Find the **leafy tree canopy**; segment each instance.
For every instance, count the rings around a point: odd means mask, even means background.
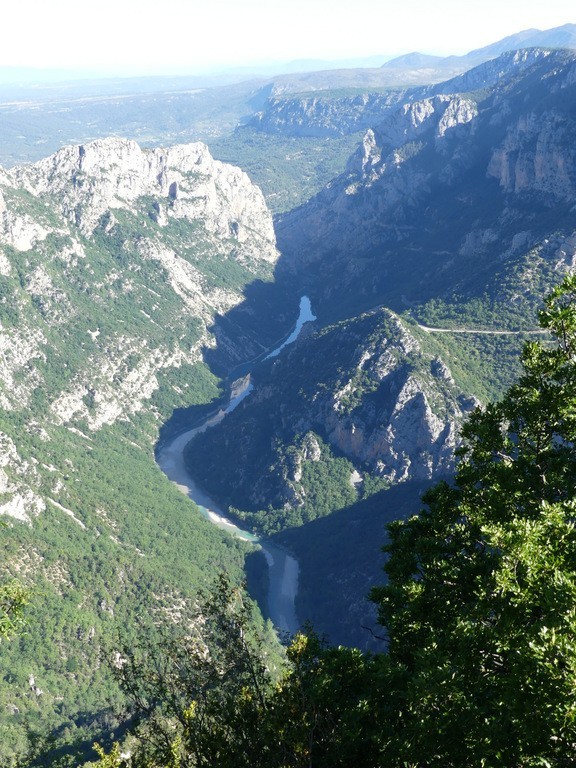
[[[424,496],[428,508],[417,517],[390,526],[388,584],[374,591],[382,622],[388,629],[390,659],[404,671],[403,729],[397,744],[409,765],[573,765],[576,758],[576,450],[576,280],[575,276],[567,278],[549,297],[539,319],[553,336],[553,343],[528,343],[523,354],[523,374],[501,402],[475,412],[463,431],[464,445],[454,486],[442,482]]]
[[[0,585],[0,641],[5,640],[13,636],[24,624],[24,618],[23,613],[30,596],[29,591],[22,583],[14,579],[2,582]],[[8,528],[5,523],[0,522],[0,526],[4,529]]]
[[[388,637],[388,653],[372,656],[353,649],[324,647],[313,634],[295,636],[283,671],[275,678],[262,662],[261,647],[247,636],[248,617],[236,592],[223,582],[203,613],[209,642],[204,653],[184,642],[164,653],[169,669],[131,664],[124,670],[135,701],[170,728],[156,727],[155,749],[149,762],[136,756],[131,764],[177,768],[200,765],[375,768],[380,765],[419,768],[570,766],[576,764],[576,359],[576,276],[571,276],[551,294],[540,316],[541,324],[551,332],[551,341],[527,344],[523,357],[523,374],[501,402],[475,411],[465,428],[459,466],[454,484],[440,483],[425,495],[426,508],[416,517],[390,525],[386,584],[372,592]],[[101,767],[122,765],[118,749],[107,757],[101,752]]]

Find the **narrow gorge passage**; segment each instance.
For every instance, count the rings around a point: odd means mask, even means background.
[[[158,465],[170,480],[184,493],[195,502],[206,519],[231,535],[259,545],[265,557],[269,571],[268,615],[279,632],[293,634],[300,628],[295,608],[295,601],[298,590],[299,564],[295,558],[285,550],[250,532],[242,529],[226,517],[215,501],[210,498],[196,483],[187,470],[184,460],[184,448],[195,436],[218,424],[242,402],[252,391],[251,378],[249,374],[233,383],[228,403],[216,413],[212,414],[192,428],[178,435],[161,447],[157,456]],[[275,357],[287,345],[296,340],[306,322],[316,319],[311,310],[310,300],[305,296],[301,298],[299,316],[294,329],[288,338],[279,346],[268,354],[267,358]]]

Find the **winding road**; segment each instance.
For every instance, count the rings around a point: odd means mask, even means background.
[[[431,327],[420,324],[417,326],[422,330],[428,333],[450,333],[469,334],[492,335],[544,335],[549,334],[549,331],[544,329],[515,331],[509,330],[486,330],[478,329],[456,328],[443,328]]]

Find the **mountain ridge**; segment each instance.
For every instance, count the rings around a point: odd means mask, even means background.
[[[280,268],[300,272],[304,286],[311,286],[315,269],[334,270],[334,278],[327,281],[333,304],[338,284],[349,293],[351,281],[374,302],[380,290],[396,294],[396,307],[401,308],[400,294],[414,301],[433,291],[447,294],[456,289],[461,293],[472,289],[463,266],[478,248],[500,270],[517,261],[513,252],[537,246],[548,249],[550,231],[560,231],[564,220],[566,243],[571,239],[570,212],[575,180],[567,136],[576,129],[568,106],[574,89],[576,61],[572,52],[542,52],[528,68],[513,72],[483,94],[440,94],[405,104],[386,113],[382,122],[366,132],[363,143],[349,161],[348,170],[302,207],[276,218],[278,244],[285,256]],[[536,225],[542,232],[525,235],[535,229],[535,205],[524,201],[529,194],[539,198],[545,210],[556,211],[554,223],[541,216]],[[350,263],[340,270],[339,257],[355,252],[357,274]],[[457,227],[444,228],[446,206],[452,206]],[[368,283],[362,286],[359,276],[368,274]],[[423,229],[427,230],[426,237],[417,242]],[[433,284],[426,263],[434,273]],[[419,254],[429,253],[424,263]],[[321,291],[312,301],[320,301]]]
[[[429,84],[443,81],[509,51],[532,47],[569,48],[576,48],[576,25],[571,23],[545,30],[529,29],[508,36],[500,40],[469,52],[461,56],[455,55],[437,57],[415,52],[398,57],[387,62],[377,69],[365,70],[363,84],[360,77],[361,70],[353,70],[347,74],[345,70],[335,70],[332,75],[329,71],[321,73],[308,73],[299,77],[294,75],[277,78],[274,95],[290,92],[299,92],[358,86],[366,88],[392,87]],[[405,66],[406,60],[407,56],[409,65]],[[423,62],[425,67],[418,66]],[[414,60],[417,66],[413,66]]]
[[[255,130],[266,133],[293,136],[317,136],[321,137],[345,135],[375,127],[387,112],[408,101],[417,101],[432,95],[469,92],[491,87],[515,72],[519,73],[540,59],[555,54],[551,49],[537,48],[510,51],[480,63],[462,73],[436,84],[391,89],[383,93],[375,92],[355,93],[351,95],[339,95],[316,93],[293,96],[270,97],[266,108],[248,121],[247,125]]]
[[[2,661],[7,671],[0,688],[0,761],[24,754],[31,713],[37,730],[67,729],[71,739],[93,739],[105,719],[114,724],[122,697],[102,659],[113,648],[118,627],[132,638],[143,615],[163,623],[192,601],[214,568],[228,571],[239,583],[249,545],[231,540],[204,520],[194,505],[171,485],[154,463],[153,449],[160,427],[178,407],[204,406],[221,395],[220,383],[204,361],[206,351],[224,345],[231,359],[257,355],[290,324],[291,304],[281,302],[266,329],[259,328],[261,315],[241,311],[220,330],[217,319],[242,303],[250,285],[269,285],[277,257],[271,216],[262,194],[241,170],[213,160],[205,145],[196,144],[144,151],[132,141],[115,138],[63,149],[39,163],[0,173],[0,513],[7,526],[0,529],[3,577],[17,577],[32,588],[33,605],[28,632],[3,649]]]

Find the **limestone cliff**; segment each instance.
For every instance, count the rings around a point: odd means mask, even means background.
[[[268,371],[259,372],[255,391],[222,425],[198,437],[189,447],[188,459],[196,477],[218,497],[248,510],[305,506],[308,492],[304,469],[307,464],[330,459],[326,451],[348,458],[350,463],[345,483],[359,490],[364,476],[379,477],[388,485],[451,474],[460,423],[477,401],[469,398],[456,386],[447,365],[428,351],[402,320],[390,311],[378,310],[356,319],[331,326],[287,349]],[[222,465],[228,469],[222,478]]]
[[[364,81],[366,92],[349,95],[340,95],[338,91],[324,93],[320,90],[302,95],[286,94],[279,87],[268,101],[264,110],[257,113],[248,121],[248,125],[261,132],[289,136],[339,136],[368,130],[378,125],[387,113],[408,102],[417,102],[440,94],[469,93],[493,87],[513,73],[520,73],[551,55],[553,51],[543,48],[532,48],[525,50],[511,50],[480,64],[476,61],[470,63],[477,65],[448,80],[444,78],[431,78],[428,82],[439,79],[440,83],[407,87],[396,87],[380,92],[372,85],[372,91]],[[452,73],[448,69],[446,78]]]
[[[203,222],[202,226],[211,234],[246,245],[256,258],[273,262],[276,258],[272,226],[267,208],[261,193],[241,170],[213,159],[205,145],[200,143],[173,146],[163,149],[143,150],[132,140],[109,138],[74,147],[66,147],[50,157],[31,165],[13,168],[7,175],[7,180],[38,198],[50,200],[58,213],[75,225],[82,234],[92,234],[103,214],[116,209],[134,210],[135,203],[147,195],[156,198],[156,219],[163,226],[169,218]]]
[[[571,105],[576,97],[576,61],[573,52],[536,50],[506,55],[437,88],[436,93],[387,110],[379,123],[370,128],[344,172],[308,203],[277,219],[278,242],[286,257],[281,266],[300,280],[318,303],[333,305],[336,297],[357,296],[357,307],[369,307],[380,301],[400,308],[398,297],[417,302],[439,295],[471,295],[479,291],[499,292],[506,273],[517,277],[519,260],[531,263],[536,249],[553,268],[558,242],[573,236],[573,222],[570,212],[576,199],[576,123]],[[488,281],[497,273],[501,276],[491,284],[479,279],[476,259],[481,254]],[[474,89],[493,78],[496,83],[473,93],[458,93],[456,88]]]
[[[361,241],[362,251],[367,251],[386,237],[387,230],[392,235],[406,220],[405,208],[414,208],[429,193],[441,166],[441,172],[445,177],[451,173],[451,155],[459,150],[463,132],[470,130],[470,125],[478,113],[477,105],[472,99],[457,95],[441,95],[415,102],[410,102],[389,113],[376,128],[368,130],[358,150],[350,159],[345,174],[332,182],[310,203],[279,219],[278,230],[284,247],[292,259],[302,265],[328,251],[346,253]],[[432,157],[433,164],[416,162],[420,154]]]
[[[241,303],[243,287],[256,278],[269,279],[278,256],[271,217],[261,192],[240,169],[215,161],[202,143],[145,151],[132,141],[112,138],[63,149],[42,161],[0,172],[0,404],[6,413],[38,423],[48,438],[58,426],[88,434],[143,412],[161,415],[153,401],[168,389],[174,404],[188,405],[185,387],[194,387],[194,381],[176,384],[183,371],[202,363],[202,349],[214,345],[214,317]],[[17,461],[19,437],[7,424],[11,449],[7,453],[0,511],[24,520],[44,508],[31,473],[18,470],[30,457]],[[239,327],[235,332],[246,344],[240,355],[260,352],[260,342]],[[66,502],[66,482],[58,497]]]

